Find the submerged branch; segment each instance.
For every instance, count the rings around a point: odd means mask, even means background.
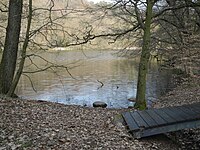
[[[35,93],[36,92],[37,94],[37,92],[36,88],[35,88],[33,83],[31,79],[31,77],[30,77],[26,74],[23,73],[22,75],[26,76],[29,80],[31,84],[31,86]]]
[[[96,89],[98,89],[102,88],[104,85],[105,84],[101,81],[97,80],[97,82],[98,82],[102,85]]]

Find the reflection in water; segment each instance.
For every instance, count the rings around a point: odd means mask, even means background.
[[[29,74],[32,81],[37,92],[34,92],[30,82],[26,76],[22,76],[19,84],[17,90],[17,94],[23,98],[32,99],[38,99],[46,100],[68,104],[72,104],[92,106],[93,102],[98,100],[103,101],[107,103],[109,107],[121,108],[122,107],[127,107],[133,104],[126,99],[131,97],[135,97],[136,91],[138,63],[138,59],[132,59],[120,58],[112,54],[114,51],[85,51],[85,54],[81,51],[68,51],[66,52],[43,52],[41,55],[47,59],[55,62],[58,64],[70,64],[71,68],[70,71],[74,78],[69,75],[66,70],[51,70],[47,72],[42,72],[34,74]],[[159,72],[158,67],[156,63],[151,63],[148,77],[147,90],[147,94],[148,100],[153,100],[163,92],[167,87],[168,81],[170,77],[170,72]],[[39,67],[47,65],[44,61],[38,58],[33,58],[34,61]],[[36,69],[36,66],[30,64],[27,60],[25,70],[30,71]],[[104,84],[102,88],[100,82]]]

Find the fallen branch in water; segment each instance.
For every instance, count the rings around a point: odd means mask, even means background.
[[[102,88],[104,85],[104,83],[98,80],[96,81],[98,82],[102,85],[96,89],[98,89]]]

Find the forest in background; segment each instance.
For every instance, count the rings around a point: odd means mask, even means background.
[[[113,33],[113,29],[114,30],[124,29],[126,22],[112,16],[111,11],[104,10],[104,9],[100,7],[106,5],[106,3],[95,4],[84,0],[79,0],[75,1],[69,0],[58,0],[53,4],[48,0],[41,1],[37,0],[33,0],[33,13],[32,26],[31,28],[32,32],[35,32],[30,41],[29,49],[38,49],[51,50],[55,47],[65,47],[65,49],[91,49],[95,48],[102,49],[111,49],[119,47],[123,48],[124,43],[128,43],[128,40],[124,39],[119,41],[115,41],[112,39],[105,36],[102,38],[95,38],[91,40],[89,39],[91,35],[103,35],[106,33]],[[3,17],[1,17],[0,28],[2,34],[0,40],[2,49],[5,37],[5,32],[7,17],[7,12],[2,13]],[[21,41],[23,41],[23,35],[25,35],[26,28],[27,6],[25,6],[24,10],[21,35]],[[6,2],[1,2],[0,7],[6,10],[7,5],[8,1],[4,1]]]

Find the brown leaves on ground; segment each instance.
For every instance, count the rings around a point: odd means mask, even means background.
[[[186,78],[182,84],[178,87],[172,91],[171,91],[163,97],[160,98],[160,100],[156,102],[155,107],[161,108],[159,107],[174,106],[178,106],[188,104],[196,103],[200,102],[200,77],[196,77],[198,78]],[[178,144],[180,145],[181,149],[189,150],[188,149],[193,150],[191,149],[199,150],[200,148],[200,129],[189,129],[187,130],[183,130],[175,132],[168,134],[168,137],[172,139]]]
[[[101,150],[130,150],[139,149],[143,150],[148,149],[168,149],[172,150],[178,148],[169,140],[154,137],[148,138],[140,141],[132,138],[125,127],[120,123],[116,125],[113,122],[114,116],[119,114],[123,111],[127,111],[128,110],[95,108],[89,108],[77,106],[69,106],[61,104],[47,102],[26,100],[0,100],[0,150],[13,149],[28,149],[32,150],[45,149],[49,149],[82,150],[80,149],[89,150]]]

